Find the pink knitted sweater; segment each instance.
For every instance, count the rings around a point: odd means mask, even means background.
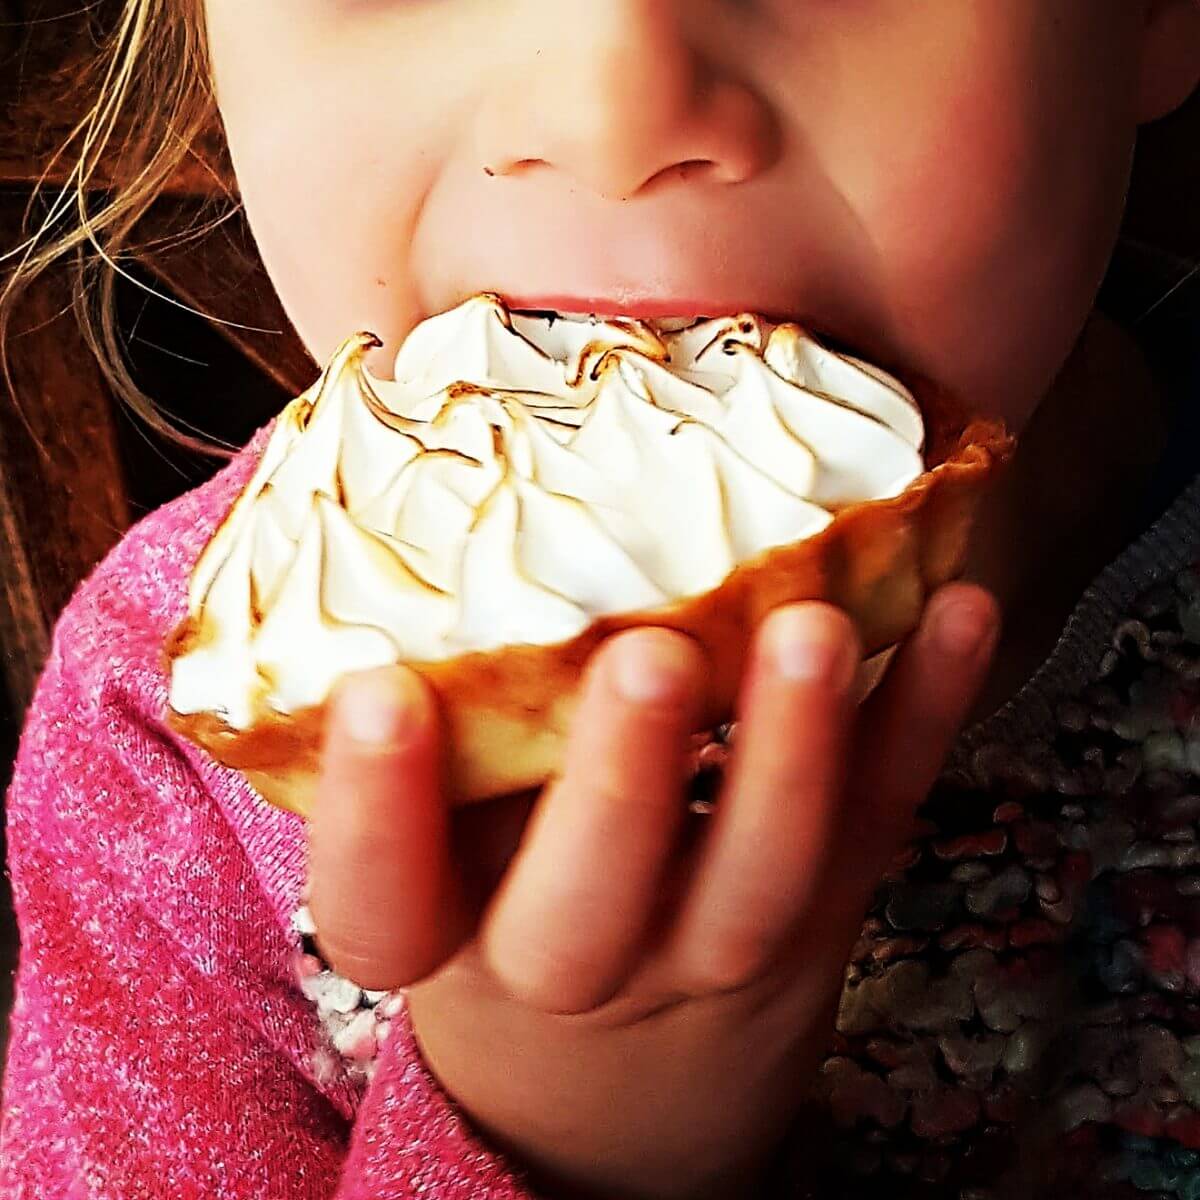
[[[395,1015],[369,1088],[329,1049],[327,1033],[295,975],[299,936],[289,924],[305,882],[305,829],[300,818],[268,807],[236,772],[223,768],[165,728],[166,687],[157,661],[164,635],[185,612],[187,576],[200,550],[246,480],[269,434],[269,425],[214,479],[143,519],[79,588],[62,615],[24,730],[8,798],[10,866],[22,943],[0,1128],[0,1194],[8,1200],[132,1200],[139,1199],[372,1200],[413,1196],[506,1200],[529,1195],[510,1168],[478,1142],[424,1068],[403,1011]]]

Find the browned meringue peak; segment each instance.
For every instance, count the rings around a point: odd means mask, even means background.
[[[478,296],[417,326],[400,349],[392,381],[373,379],[363,361],[376,340],[363,334],[346,341],[315,386],[284,409],[254,476],[196,566],[188,608],[203,634],[172,666],[170,703],[178,713],[214,712],[234,728],[246,728],[260,704],[287,713],[322,702],[343,672],[396,661],[431,661],[514,643],[552,644],[570,639],[601,614],[645,610],[716,588],[738,563],[821,531],[841,506],[896,495],[922,472],[923,425],[917,405],[900,384],[870,367],[822,347],[801,329],[739,314],[668,332],[637,321],[575,320],[509,312],[496,297]]]

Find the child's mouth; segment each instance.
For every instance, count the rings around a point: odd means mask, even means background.
[[[858,358],[864,357],[862,349],[854,347],[819,322],[804,315],[777,312],[758,304],[727,299],[715,300],[633,297],[618,299],[568,295],[534,296],[496,292],[510,312],[535,318],[570,321],[636,321],[648,326],[659,334],[669,334],[685,329],[700,322],[750,314],[772,325],[797,324],[831,350]]]
[[[593,311],[565,311],[561,309],[514,307],[510,310],[520,315],[551,320],[579,322],[596,321],[638,321],[661,334],[681,331],[703,320],[711,319],[711,314],[705,313],[700,315],[684,317],[678,316],[644,317],[625,312],[604,313]]]

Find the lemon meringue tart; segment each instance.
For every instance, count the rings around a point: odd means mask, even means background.
[[[915,395],[882,371],[827,347],[799,326],[744,314],[684,324],[511,312],[497,296],[479,295],[416,326],[400,348],[391,381],[373,377],[365,362],[378,340],[361,333],[342,345],[315,385],[283,410],[252,476],[194,565],[186,615],[164,645],[171,726],[244,775],[266,801],[306,815],[316,792],[325,705],[342,674],[401,661],[432,684],[443,713],[452,799],[466,803],[538,785],[552,776],[560,763],[582,668],[602,639],[623,628],[653,623],[683,631],[701,643],[711,666],[707,724],[728,718],[754,628],[778,604],[824,598],[851,613],[869,655],[893,645],[915,627],[928,593],[962,571],[972,518],[985,485],[1011,452],[1012,442],[1000,423],[974,417],[942,395]]]

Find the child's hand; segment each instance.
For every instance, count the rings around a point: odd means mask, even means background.
[[[845,961],[876,883],[904,839],[985,674],[997,630],[995,604],[981,589],[959,583],[941,590],[876,692],[858,709],[851,685],[861,652],[848,618],[824,604],[795,605],[772,614],[760,634],[742,686],[735,754],[713,816],[688,814],[684,789],[688,735],[706,677],[702,654],[688,638],[660,629],[638,629],[609,640],[590,663],[562,778],[541,794],[448,812],[440,791],[436,710],[418,677],[399,668],[364,673],[340,688],[327,743],[321,794],[311,825],[311,905],[323,951],[337,971],[378,990],[408,984],[414,1026],[434,1074],[479,1125],[559,1189],[603,1196],[671,1197],[751,1194],[751,1181],[795,1114],[827,1043]],[[353,714],[364,708],[386,740],[363,746],[349,736]]]

